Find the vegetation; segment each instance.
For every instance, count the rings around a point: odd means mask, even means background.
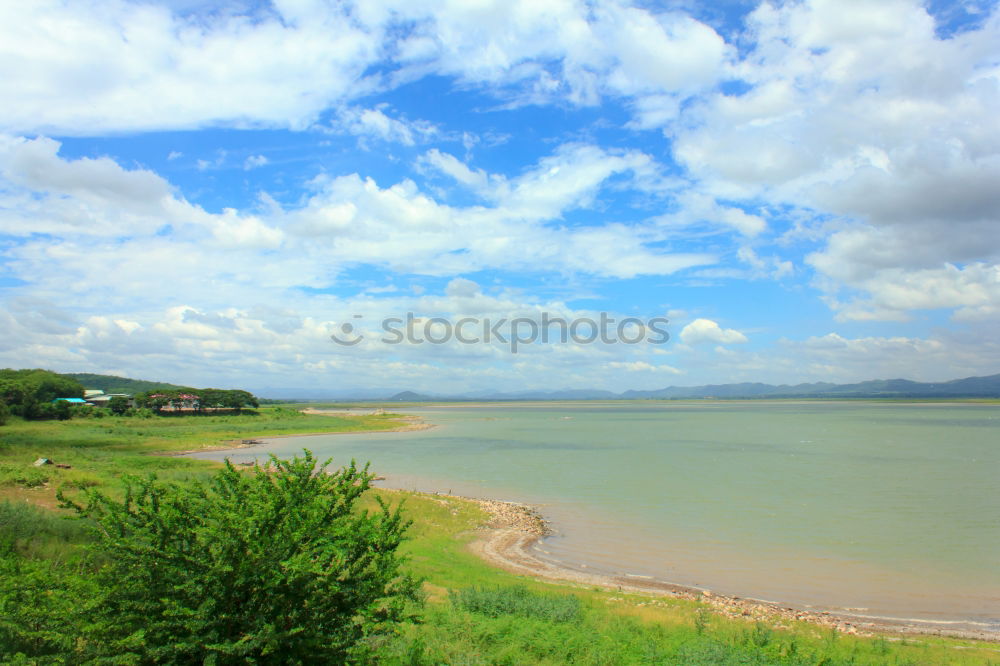
[[[111,398],[108,402],[107,408],[115,415],[124,415],[130,408],[129,399],[119,395]]]
[[[203,413],[228,410],[240,413],[245,407],[256,408],[261,404],[254,395],[244,390],[204,388],[198,389],[118,377],[82,373],[63,375],[40,369],[15,370],[3,368],[0,372],[0,425],[4,425],[10,413],[29,420],[67,420],[75,416],[105,416],[102,412],[91,410],[90,405],[72,406],[58,398],[82,398],[85,390],[84,382],[88,382],[87,387],[115,393],[136,393],[135,400],[140,409],[147,409],[156,414],[188,408]],[[116,397],[109,401],[108,408],[117,415],[125,414],[130,406],[126,398]]]
[[[512,586],[491,588],[475,586],[449,594],[455,608],[496,618],[509,615],[538,618],[556,622],[567,622],[581,620],[581,605],[578,597],[562,595],[544,595],[534,592],[523,586]]]
[[[422,610],[411,601],[397,616],[420,612],[420,621],[401,621],[398,633],[371,630],[347,659],[384,664],[828,664],[984,664],[1000,662],[995,646],[935,637],[868,638],[839,634],[805,623],[756,623],[730,618],[694,602],[543,583],[488,567],[466,547],[486,518],[477,505],[460,499],[373,489],[357,497],[352,515],[387,521],[379,499],[394,505],[405,499],[405,519],[414,521],[396,552],[406,562],[397,571],[422,580],[426,603]],[[90,497],[103,496],[111,506],[137,505],[145,481],[132,479],[130,496],[118,483],[121,475],[158,476],[153,488],[177,487],[177,498],[194,497],[199,486],[212,498],[216,474],[235,474],[253,489],[258,475],[193,459],[148,454],[216,446],[225,440],[321,431],[382,430],[401,424],[397,416],[308,416],[279,406],[245,414],[145,418],[108,415],[105,419],[29,422],[15,416],[0,432],[0,535],[0,631],[0,655],[29,654],[21,663],[64,663],[97,660],[94,643],[112,642],[139,662],[146,634],[111,631],[108,610],[89,605],[108,598],[110,583],[94,573],[113,564],[104,536],[87,527],[88,520],[100,520],[99,510],[86,520],[67,518],[68,512],[57,508],[57,490],[86,508]],[[182,580],[166,573],[158,583],[171,599],[197,599],[167,585]],[[182,621],[181,609],[194,603],[177,601],[178,615],[161,621],[181,622],[190,637],[198,626],[192,614]],[[253,575],[236,567],[233,573],[218,573],[216,593],[225,596],[224,581]],[[236,536],[249,534],[248,516],[238,514],[231,532]],[[32,467],[33,460],[44,455],[71,468]],[[257,662],[286,663],[294,660],[276,652],[258,657]],[[256,646],[265,644],[266,626],[250,623]],[[207,554],[209,542],[190,532],[187,543]],[[79,626],[81,599],[91,611],[91,627]],[[196,514],[233,515],[199,505]],[[239,649],[233,640],[220,640],[226,651]],[[154,529],[136,529],[132,534],[152,536]],[[161,624],[149,623],[149,631],[166,631]],[[231,656],[220,650],[218,658],[224,661]],[[294,532],[292,524],[277,529]]]
[[[82,398],[85,388],[75,380],[49,371],[38,369],[26,369],[22,370],[0,369],[0,404],[4,405],[10,413],[28,419],[58,419],[65,420],[70,418],[70,407],[66,402],[52,403],[57,398]],[[0,418],[0,425],[7,419]]]
[[[140,393],[135,396],[137,406],[150,409],[157,413],[162,413],[164,409],[177,410],[187,408],[202,412],[223,409],[235,410],[238,414],[244,407],[258,407],[259,403],[256,397],[247,391],[218,389],[209,388],[201,389],[181,388],[183,389],[159,389],[146,393]]]
[[[154,392],[158,390],[183,390],[187,387],[168,383],[144,380],[139,380],[117,376],[88,373],[67,373],[62,376],[71,378],[82,384],[85,388],[100,390],[107,394],[118,393],[133,395],[142,392]]]
[[[64,505],[89,520],[97,535],[89,567],[77,572],[28,564],[7,552],[5,575],[19,578],[0,599],[0,611],[11,620],[0,628],[3,643],[30,656],[51,656],[72,661],[112,659],[117,663],[244,663],[257,661],[341,663],[365,657],[372,639],[388,636],[407,615],[407,603],[417,599],[418,582],[400,571],[399,547],[409,523],[382,501],[379,512],[354,511],[358,498],[368,490],[372,475],[353,466],[328,474],[307,451],[305,457],[258,466],[247,475],[228,464],[207,483],[165,484],[154,477],[128,478],[121,502],[91,489],[82,505],[60,494]],[[24,521],[9,531],[24,539]],[[45,601],[42,586],[60,591]]]

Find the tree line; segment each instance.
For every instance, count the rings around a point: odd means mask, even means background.
[[[9,414],[31,420],[50,419],[68,419],[71,415],[70,405],[64,402],[52,403],[57,398],[83,398],[85,387],[76,380],[43,369],[0,369],[0,424],[5,423]]]
[[[243,408],[250,407],[255,408],[259,406],[259,401],[254,395],[247,391],[209,388],[203,389],[183,388],[169,390],[159,389],[137,394],[134,399],[137,406],[150,409],[156,412],[162,412],[166,410],[183,410],[204,411],[222,409],[230,409],[239,413]]]
[[[85,386],[74,377],[42,369],[9,369],[0,369],[0,425],[4,425],[11,415],[28,420],[67,419],[95,411],[91,406],[74,406],[59,398],[84,398]],[[132,401],[123,397],[112,397],[108,406],[111,412],[117,414],[135,413],[136,409],[147,409],[146,414],[180,410],[199,413],[223,409],[241,413],[243,409],[259,407],[259,401],[251,392],[237,389],[195,388],[180,387],[176,388],[156,388],[135,395]]]

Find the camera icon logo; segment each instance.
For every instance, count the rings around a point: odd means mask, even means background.
[[[331,340],[343,346],[354,346],[363,340],[364,336],[360,334],[355,333],[355,329],[353,324],[349,322],[345,322],[339,327],[340,335],[335,332],[330,335]],[[353,318],[358,319],[362,318],[362,315],[353,315]]]

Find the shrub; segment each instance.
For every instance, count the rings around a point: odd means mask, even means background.
[[[464,610],[493,617],[512,615],[530,617],[559,622],[575,621],[581,619],[582,609],[579,597],[566,595],[552,595],[536,593],[522,586],[510,586],[506,587],[487,588],[472,587],[450,594],[453,605]]]
[[[48,471],[43,467],[35,467],[30,465],[11,463],[0,463],[0,487],[5,486],[21,486],[30,488],[42,486],[49,482],[50,478]]]
[[[67,664],[66,656],[74,652],[78,634],[78,617],[75,612],[80,600],[92,596],[94,590],[88,579],[76,575],[71,567],[47,561],[19,557],[10,546],[2,545],[0,549],[0,646],[0,657],[4,663],[25,664]]]
[[[402,573],[398,550],[409,524],[397,508],[392,512],[381,500],[379,512],[355,512],[356,500],[369,488],[373,475],[355,465],[327,474],[307,450],[305,457],[283,462],[275,458],[246,475],[229,464],[207,484],[178,485],[128,477],[122,503],[89,489],[84,507],[59,494],[63,504],[96,521],[108,563],[98,574],[103,593],[89,604],[91,658],[113,657],[147,663],[245,663],[256,661],[291,663],[340,663],[363,654],[368,640],[394,632],[396,624],[407,616],[408,601],[416,600],[419,582]]]

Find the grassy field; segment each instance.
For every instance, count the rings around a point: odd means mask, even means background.
[[[204,462],[165,454],[224,446],[225,442],[269,436],[325,432],[352,432],[385,430],[406,425],[397,414],[365,415],[347,417],[306,415],[291,409],[276,407],[238,415],[168,416],[147,418],[129,417],[86,418],[67,421],[24,421],[15,419],[0,428],[0,498],[27,500],[40,506],[53,507],[56,488],[62,486],[81,488],[91,486],[113,489],[122,473],[142,474],[154,472],[162,479],[181,480],[208,476],[213,466]],[[44,457],[71,469],[49,465],[35,468],[30,463]]]
[[[930,664],[1000,664],[1000,645],[929,637],[891,637],[861,638],[802,623],[783,626],[726,618],[695,602],[622,593],[618,591],[539,582],[489,567],[466,548],[486,518],[477,504],[455,498],[376,490],[393,504],[401,500],[414,523],[406,549],[411,570],[424,578],[427,600],[422,623],[405,626],[401,636],[379,647],[382,661],[388,664]],[[383,430],[405,423],[392,414],[343,417],[302,415],[286,408],[264,408],[258,415],[84,419],[62,422],[13,422],[0,428],[0,528],[17,535],[22,551],[30,557],[69,558],[84,536],[77,523],[60,517],[54,497],[59,486],[69,489],[96,486],[113,491],[121,474],[155,472],[158,476],[184,482],[208,478],[217,463],[153,454],[219,446],[223,441],[281,434]],[[44,456],[71,468],[33,467],[31,461]]]

